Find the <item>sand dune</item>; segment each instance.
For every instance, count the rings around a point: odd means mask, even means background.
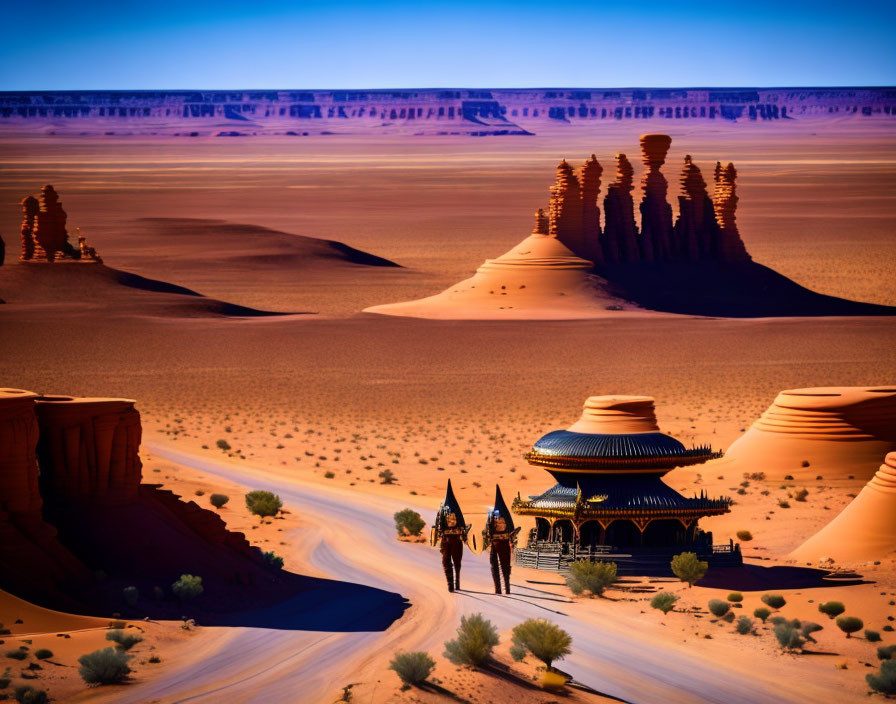
[[[637,316],[650,314],[605,292],[600,279],[589,274],[593,262],[578,257],[555,237],[534,233],[499,258],[486,260],[471,277],[434,296],[414,301],[369,307],[364,312],[438,319],[526,319],[561,320]]]
[[[53,264],[37,263],[18,263],[0,268],[0,299],[11,306],[40,306],[44,313],[63,312],[67,314],[90,315],[100,311],[141,315],[183,317],[225,316],[238,317],[278,315],[206,297],[190,289],[95,263],[58,262]]]
[[[850,504],[820,531],[791,553],[792,557],[805,561],[832,559],[839,563],[878,560],[890,555],[896,548],[896,453],[889,453],[877,472]]]
[[[779,479],[790,476],[798,480],[811,479],[821,474],[825,479],[870,478],[881,455],[896,448],[896,387],[826,387],[783,390],[771,405],[743,436],[731,445],[725,455],[725,462],[732,462],[745,472],[763,471],[768,478]]]

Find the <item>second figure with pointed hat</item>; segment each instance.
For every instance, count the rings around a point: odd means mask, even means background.
[[[494,507],[487,517],[486,525],[482,532],[483,538],[483,548],[490,547],[490,563],[496,594],[502,594],[501,578],[503,575],[504,593],[510,594],[511,552],[516,543],[520,527],[514,527],[512,516],[505,503],[499,487],[497,484]]]
[[[442,563],[448,586],[449,593],[460,589],[459,578],[463,553],[463,547],[471,527],[466,524],[458,502],[455,496],[449,478],[447,486],[446,496],[438,511],[431,534],[431,543],[434,547],[438,543],[442,558]]]

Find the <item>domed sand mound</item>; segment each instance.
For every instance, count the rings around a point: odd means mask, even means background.
[[[593,262],[578,257],[554,236],[534,233],[499,258],[488,260],[476,270],[475,275],[434,296],[407,302],[374,306],[364,311],[389,315],[441,319],[580,319],[632,315],[655,315],[608,294],[601,288],[601,279],[589,275]]]
[[[870,478],[882,455],[896,449],[896,385],[883,387],[822,387],[782,391],[771,405],[743,436],[733,443],[725,454],[725,462],[734,462],[745,472],[763,471],[770,479],[780,479],[789,474],[798,480],[812,479],[820,475],[827,479]]]
[[[828,524],[790,555],[795,558],[804,561],[816,561],[830,558],[838,562],[855,562],[876,560],[884,557],[896,549],[896,453],[888,453],[885,462],[852,502]]]

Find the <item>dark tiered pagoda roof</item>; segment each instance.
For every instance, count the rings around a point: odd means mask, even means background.
[[[700,463],[721,456],[721,453],[714,453],[708,445],[688,449],[674,438],[659,432],[620,434],[596,434],[580,433],[567,430],[557,430],[547,434],[537,441],[526,457],[530,464],[572,471],[605,471],[609,469],[617,471],[653,471]]]

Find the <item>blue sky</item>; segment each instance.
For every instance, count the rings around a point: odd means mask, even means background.
[[[47,0],[38,4],[7,0],[0,29],[0,90],[212,88],[571,87],[896,85],[896,3],[705,0],[686,2],[526,2],[377,3],[365,2],[275,2],[260,0],[179,3],[166,0],[73,3]]]

